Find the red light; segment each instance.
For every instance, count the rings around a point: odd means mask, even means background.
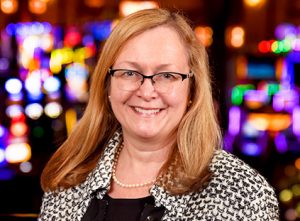
[[[73,30],[66,34],[66,35],[64,39],[64,43],[66,47],[73,47],[80,44],[81,43],[81,39],[82,37],[79,32],[75,31],[74,32]]]
[[[271,46],[268,41],[261,41],[258,46],[258,50],[262,53],[266,53],[270,52]]]

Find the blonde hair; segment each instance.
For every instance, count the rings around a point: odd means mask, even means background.
[[[126,42],[133,37],[145,31],[158,26],[165,25],[176,31],[185,45],[188,53],[190,67],[194,74],[190,89],[190,98],[192,102],[180,123],[177,133],[177,142],[172,155],[161,171],[162,175],[162,185],[172,193],[183,193],[199,187],[207,180],[209,173],[208,166],[215,150],[221,144],[221,134],[214,110],[213,103],[207,53],[203,45],[198,42],[191,27],[181,15],[162,9],[150,9],[134,13],[123,19],[114,29],[105,44],[92,76],[89,101],[83,116],[78,122],[75,128],[68,138],[54,154],[45,167],[41,177],[41,184],[44,191],[54,190],[59,187],[68,188],[76,185],[82,182],[96,165],[107,143],[120,126],[113,114],[108,101],[109,79],[107,72],[115,61],[118,54]],[[177,182],[168,182],[173,180]]]

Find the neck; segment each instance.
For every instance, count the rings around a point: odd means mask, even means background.
[[[153,182],[157,177],[161,168],[168,158],[169,155],[172,148],[172,142],[161,143],[149,142],[143,142],[141,143],[136,140],[126,139],[128,137],[124,136],[124,142],[115,162],[114,173],[115,177],[114,181],[121,187],[120,183],[125,184],[142,184],[146,183],[150,185],[154,183]],[[127,172],[130,171],[130,173]]]

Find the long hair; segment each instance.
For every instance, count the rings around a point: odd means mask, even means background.
[[[129,39],[147,30],[164,25],[169,27],[176,31],[185,45],[188,53],[189,65],[194,74],[190,87],[190,98],[191,102],[178,128],[177,135],[177,141],[173,153],[161,171],[164,182],[161,183],[172,193],[182,193],[198,187],[207,179],[209,173],[208,166],[215,150],[221,144],[221,134],[214,110],[213,103],[207,53],[203,45],[197,40],[193,31],[188,23],[181,15],[162,9],[150,9],[137,12],[126,17],[115,27],[105,44],[96,66],[91,80],[90,97],[85,112],[67,139],[54,154],[45,167],[41,177],[41,184],[44,191],[54,190],[60,187],[67,188],[74,186],[82,182],[96,165],[108,141],[120,127],[110,107],[108,95],[110,80],[107,74],[108,69],[113,65],[121,49]],[[176,177],[176,181],[169,185],[167,181]],[[167,179],[163,177],[171,177]]]

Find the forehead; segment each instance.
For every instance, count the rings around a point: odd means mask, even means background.
[[[130,39],[124,44],[119,53],[116,60],[116,63],[125,62],[135,62],[141,64],[173,64],[175,63],[181,66],[187,65],[187,49],[183,41],[180,37],[178,33],[172,28],[168,26],[159,26],[154,28],[147,30],[137,35]]]

